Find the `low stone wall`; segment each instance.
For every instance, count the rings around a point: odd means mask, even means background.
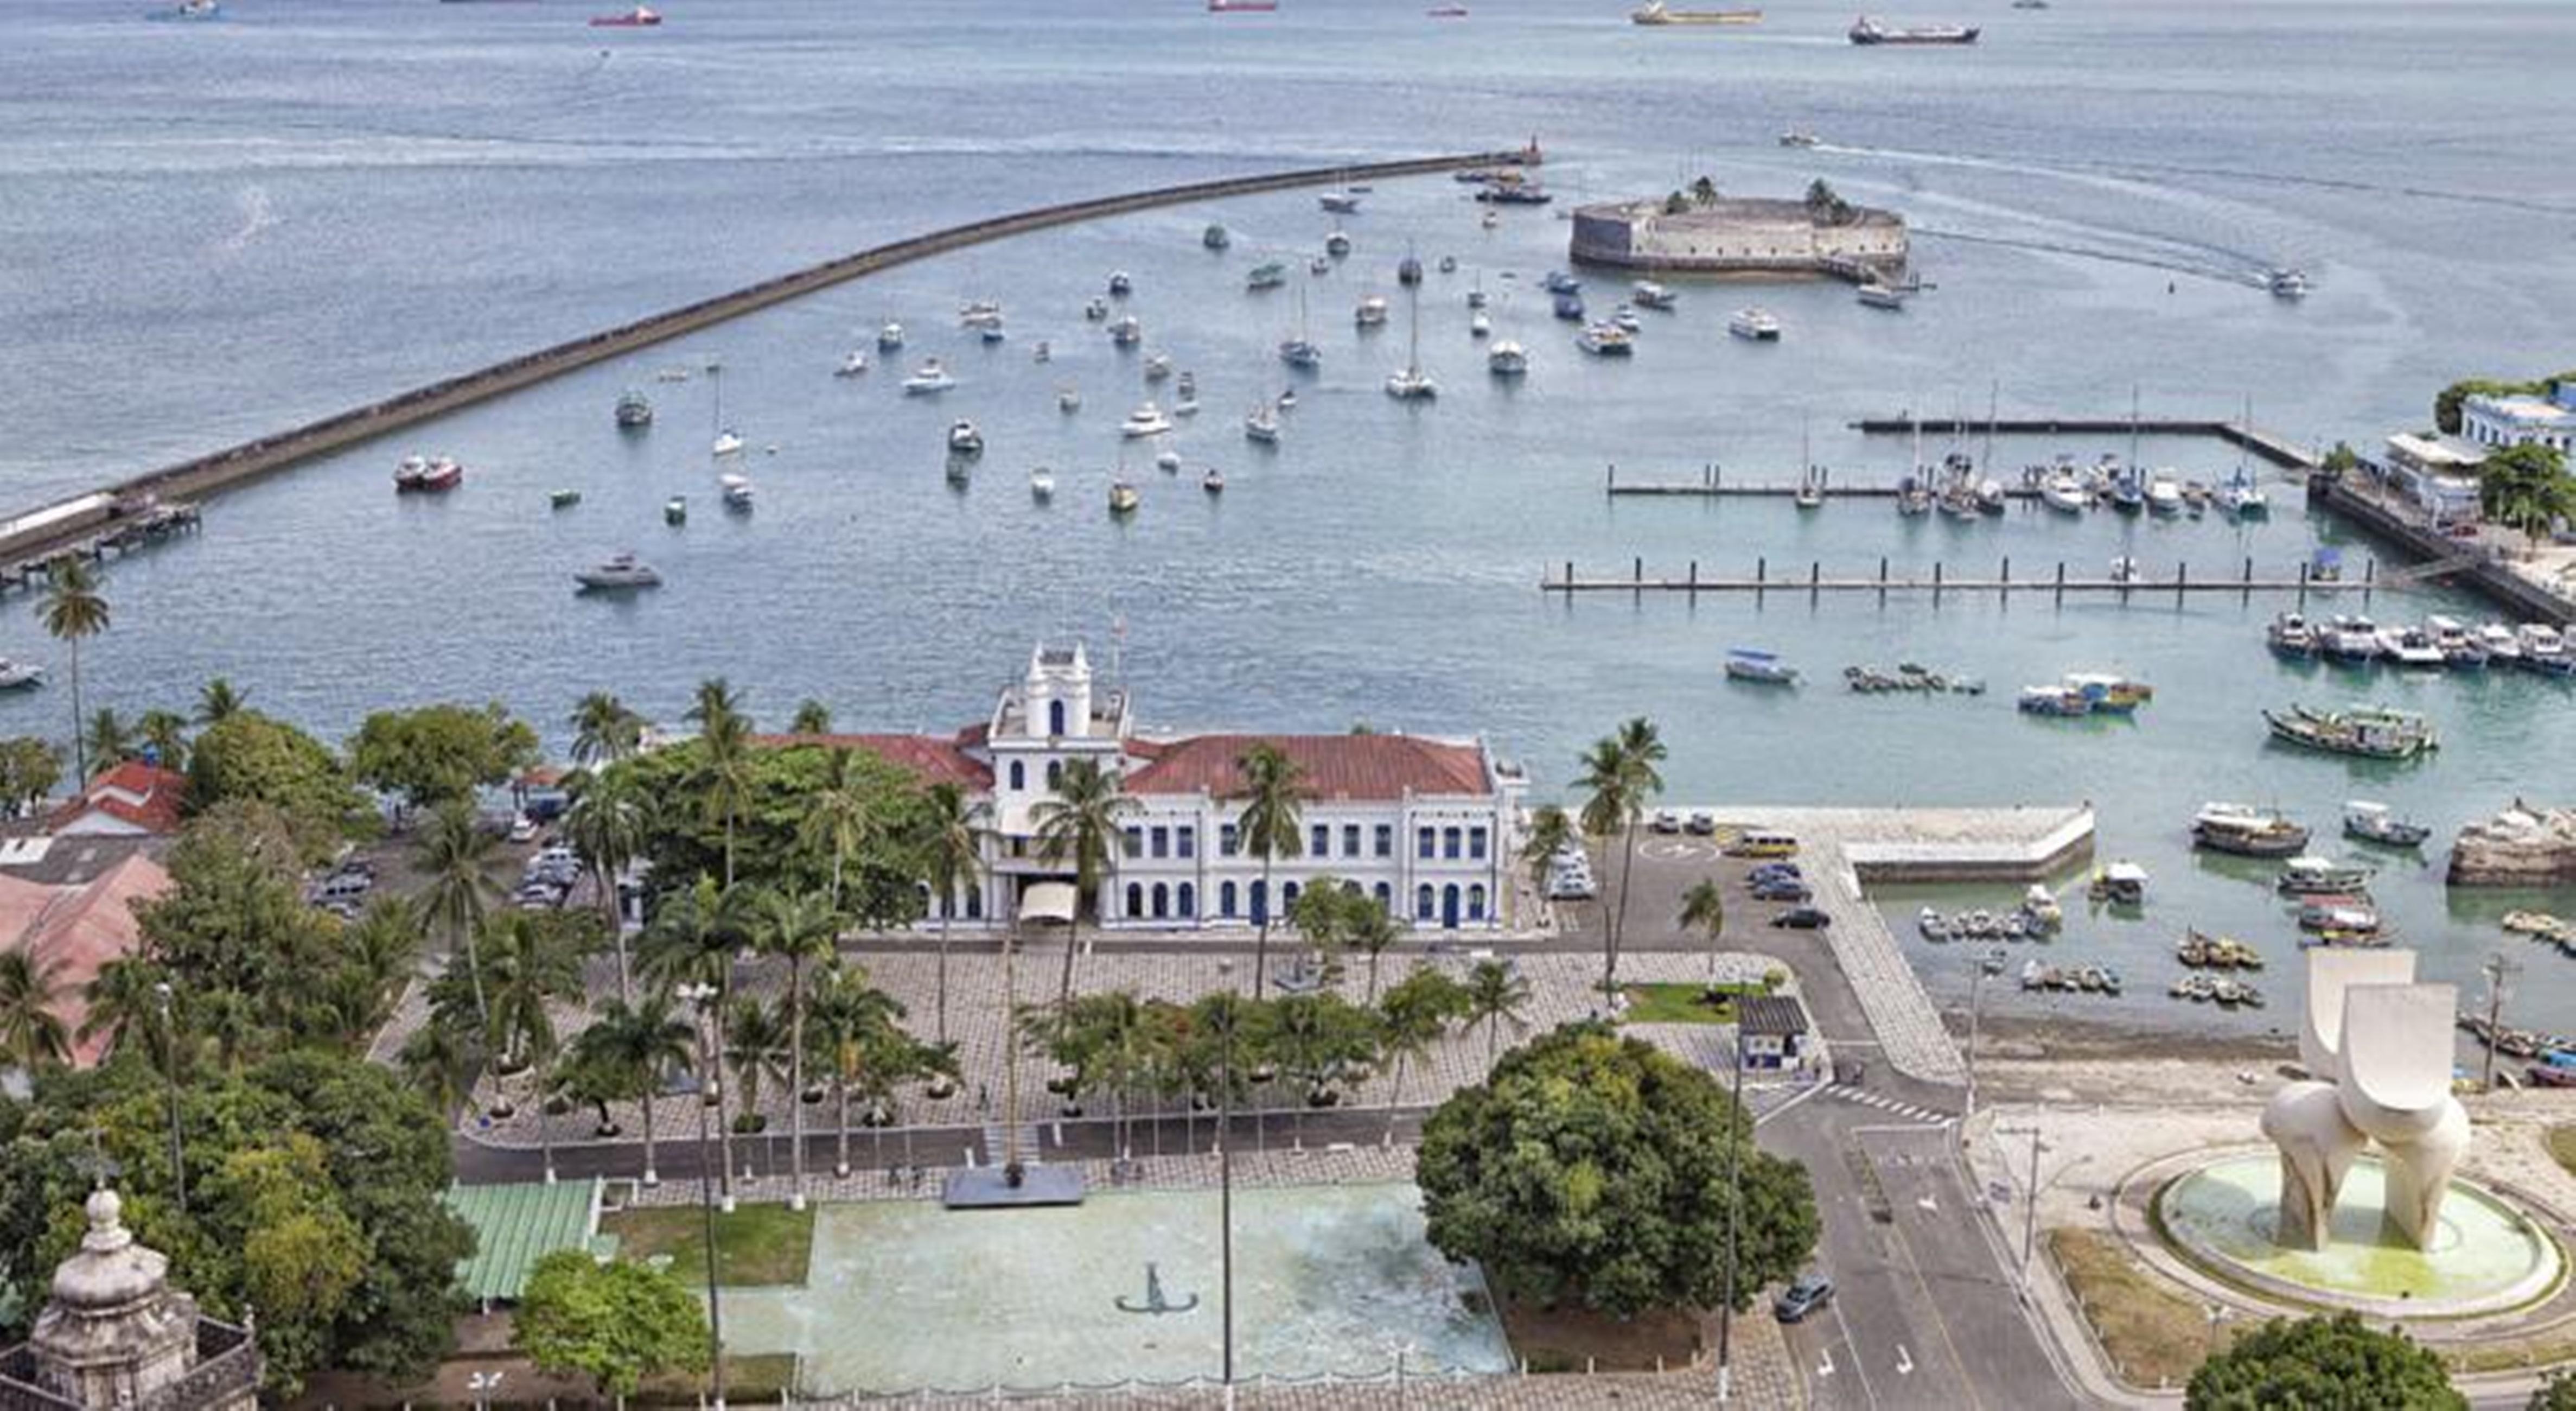
[[[2420,558],[2436,562],[2463,556],[2463,546],[2408,518],[2340,476],[2314,475],[2307,482],[2310,504],[2340,515],[2376,537],[2394,543]],[[2576,621],[2576,604],[2528,579],[2489,554],[2479,553],[2448,580],[2477,592],[2523,618],[2565,627]]]
[[[2488,821],[2466,824],[2457,836],[2449,861],[2447,880],[2453,886],[2545,887],[2576,883],[2576,809],[2529,809],[2518,803]]]

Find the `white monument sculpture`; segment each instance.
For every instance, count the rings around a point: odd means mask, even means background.
[[[2468,1145],[2471,1126],[2464,1108],[2450,1093],[2455,986],[2415,982],[2416,954],[2408,950],[2354,950],[2319,947],[2308,951],[2307,995],[2300,1037],[2301,1061],[2314,1078],[2284,1087],[2266,1107],[2261,1130],[2280,1150],[2282,1186],[2275,1240],[2283,1246],[2317,1251],[2327,1244],[2341,1184],[2353,1161],[2372,1139],[2385,1151],[2385,1218],[2407,1245],[2428,1248],[2451,1176]]]

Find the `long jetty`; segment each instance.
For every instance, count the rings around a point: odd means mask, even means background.
[[[2303,561],[2293,574],[2260,574],[2249,556],[2238,573],[2193,577],[2186,562],[2177,562],[2169,576],[2071,574],[2062,559],[2040,574],[2016,578],[2010,557],[2003,558],[1994,573],[1961,574],[1936,561],[1928,571],[1895,572],[1886,556],[1879,559],[1874,574],[1823,574],[1820,560],[1774,577],[1767,558],[1756,558],[1753,574],[1703,574],[1698,559],[1689,560],[1683,575],[1648,575],[1641,557],[1632,559],[1630,575],[1582,575],[1571,560],[1541,575],[1541,591],[1568,596],[1606,593],[1703,595],[1772,595],[1875,594],[1882,605],[1891,594],[1967,595],[2044,594],[2061,603],[2067,594],[2115,596],[2123,602],[2169,596],[2177,605],[2193,595],[2236,595],[2248,601],[2255,593],[2293,593],[2303,604],[2309,595],[2360,594],[2366,604],[2374,592],[2406,590],[2412,583],[2381,580],[2376,559],[2368,560],[2359,579],[2320,577]]]
[[[174,501],[190,501],[342,448],[850,280],[978,244],[1072,224],[1173,205],[1358,180],[1390,179],[1470,167],[1524,163],[1533,159],[1530,149],[1516,149],[1309,168],[1210,180],[1044,206],[953,226],[852,253],[441,380],[280,432],[190,459],[0,521],[0,562],[37,558],[88,539],[99,527]]]
[[[2303,473],[2318,468],[2318,459],[2289,439],[2242,422],[2219,419],[2197,419],[2116,417],[1922,418],[1900,416],[1863,418],[1848,424],[1865,435],[1921,434],[1930,435],[2137,435],[2210,437],[2235,445],[2279,467]]]

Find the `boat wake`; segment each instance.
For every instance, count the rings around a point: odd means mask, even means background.
[[[2131,160],[2046,164],[1981,153],[1941,153],[1859,145],[1820,143],[1809,151],[1923,163],[1984,168],[2003,172],[2074,179],[2089,175],[2145,181],[2172,176],[2202,177],[2247,183],[2438,201],[2558,216],[2576,215],[2576,205],[2511,195],[2247,169]]]
[[[240,225],[218,243],[218,251],[225,256],[237,255],[262,233],[281,223],[264,187],[254,184],[241,189],[235,196],[235,205],[240,214]]]

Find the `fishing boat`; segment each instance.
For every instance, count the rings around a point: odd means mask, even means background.
[[[2241,804],[2213,802],[2204,804],[2194,818],[2191,831],[2195,846],[2210,851],[2257,858],[2288,858],[2304,851],[2312,835],[2309,829],[2278,813]]]
[[[2384,803],[2355,800],[2344,804],[2343,829],[2345,836],[2361,841],[2401,850],[2418,848],[2429,839],[2432,830],[2427,826],[2401,819]]]
[[[2438,736],[2429,722],[2420,714],[2383,707],[2360,707],[2344,710],[2321,710],[2295,705],[2284,711],[2265,710],[2263,714],[2272,735],[2289,743],[2333,754],[2391,761],[2413,759],[2438,747]]]
[[[1210,223],[1204,229],[1202,235],[1203,248],[1213,251],[1222,251],[1230,246],[1230,232],[1222,223]]]
[[[2025,918],[2031,930],[2040,933],[2051,933],[2062,927],[2064,918],[2060,905],[2045,884],[2033,883],[2026,888],[2023,899],[2017,908],[2017,914]]]
[[[586,592],[609,592],[634,590],[661,586],[662,579],[657,571],[631,551],[619,553],[600,563],[576,572],[574,576],[579,589]]]
[[[2115,862],[2097,874],[2093,887],[2103,899],[2118,905],[2137,905],[2143,902],[2149,879],[2146,869],[2136,863],[2123,860]]]
[[[1370,295],[1361,299],[1355,308],[1354,317],[1355,326],[1362,329],[1381,327],[1387,322],[1388,304],[1382,296]]]
[[[581,503],[583,496],[580,490],[569,488],[558,488],[549,493],[549,506],[555,510],[562,510],[577,506]]]
[[[754,506],[755,494],[754,487],[748,477],[739,473],[728,473],[719,477],[720,500],[726,509],[737,513],[749,511]]]
[[[952,424],[947,434],[947,448],[951,455],[967,457],[980,456],[984,449],[984,440],[975,424],[968,420],[960,419]]]
[[[1640,280],[1631,285],[1631,299],[1637,307],[1659,311],[1672,311],[1677,309],[1678,297],[1675,291],[1660,283],[1649,280]]]
[[[1855,22],[1848,32],[1849,41],[1856,46],[1967,45],[1977,42],[1981,29],[1974,26],[1944,25],[1909,27],[1890,26],[1872,17],[1864,16]]]
[[[1758,307],[1749,307],[1738,311],[1729,318],[1728,330],[1732,336],[1752,341],[1776,341],[1781,337],[1782,325],[1776,316]]]
[[[2084,717],[2093,713],[2093,703],[2081,692],[2062,685],[2024,687],[2015,700],[2018,712],[2036,716],[2058,718]]]
[[[2231,937],[2206,935],[2195,929],[2188,929],[2184,938],[2176,946],[2176,958],[2186,966],[2198,969],[2260,969],[2265,964],[2259,952],[2245,942]]]
[[[1130,439],[1140,439],[1164,434],[1174,429],[1171,420],[1153,401],[1147,400],[1132,410],[1121,423],[1120,430],[1123,437]]]
[[[946,392],[957,385],[954,378],[936,357],[924,360],[912,374],[904,379],[901,385],[905,395],[933,395]]]
[[[1596,321],[1586,325],[1576,339],[1577,346],[1583,351],[1602,356],[1630,356],[1633,352],[1633,339],[1630,333],[1613,323]]]
[[[905,344],[905,331],[900,323],[891,321],[881,326],[876,336],[877,347],[882,351],[889,352],[900,350]]]
[[[1762,685],[1795,686],[1799,678],[1799,671],[1785,663],[1774,653],[1753,649],[1731,648],[1723,666],[1727,679]]]
[[[2356,893],[2365,888],[2374,870],[2366,866],[2341,862],[2314,855],[2302,855],[2289,858],[2275,880],[2276,889],[2286,896],[2320,896]]]
[[[1256,444],[1276,445],[1280,438],[1281,426],[1276,410],[1272,403],[1266,401],[1256,405],[1246,416],[1244,426],[1246,438]]]
[[[1135,512],[1141,503],[1141,497],[1135,485],[1122,479],[1112,481],[1108,489],[1108,509],[1113,516],[1124,516]]]
[[[1049,467],[1039,466],[1031,470],[1028,477],[1028,483],[1033,500],[1044,503],[1052,500],[1056,488],[1056,478]]]
[[[1557,319],[1581,322],[1585,317],[1585,305],[1580,293],[1572,290],[1559,290],[1552,295],[1552,312]]]
[[[2146,683],[2107,673],[2073,673],[2063,678],[2063,687],[2085,696],[2094,714],[2133,714],[2138,706],[2153,700],[2154,688]]]
[[[1246,273],[1246,291],[1259,291],[1278,287],[1286,282],[1286,267],[1282,262],[1272,261],[1258,265]]]
[[[1526,349],[1517,341],[1507,338],[1495,340],[1488,349],[1487,363],[1489,374],[1505,378],[1516,378],[1526,375],[1529,369],[1529,359]]]
[[[594,16],[588,20],[588,26],[596,28],[629,28],[654,27],[662,24],[662,15],[646,6],[638,5],[631,9],[613,14]]]
[[[398,466],[393,478],[397,493],[433,493],[451,490],[460,485],[464,476],[464,467],[452,458],[443,456],[432,458],[413,456],[404,459]]]
[[[2290,659],[2311,659],[2319,653],[2322,637],[2318,629],[2300,614],[2295,612],[2283,612],[2276,615],[2266,629],[2266,645],[2273,654]]]
[[[1218,468],[1211,466],[1205,469],[1201,477],[1201,485],[1204,492],[1210,495],[1218,495],[1224,491],[1226,483],[1225,475]]]
[[[653,409],[649,400],[637,389],[629,388],[621,394],[615,406],[614,417],[615,423],[620,429],[633,430],[649,426],[653,419]]]

